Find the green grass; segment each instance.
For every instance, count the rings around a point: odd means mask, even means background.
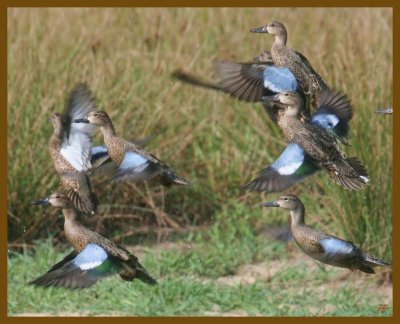
[[[158,9],[38,8],[16,9],[8,9],[8,237],[10,244],[29,243],[52,236],[54,242],[64,241],[60,211],[33,207],[28,202],[46,196],[60,184],[47,151],[47,143],[53,127],[46,121],[52,112],[63,110],[65,98],[76,83],[86,81],[96,94],[99,106],[109,112],[119,134],[128,140],[155,135],[146,148],[172,166],[176,172],[194,183],[192,188],[177,187],[166,189],[151,185],[112,184],[97,175],[91,177],[93,188],[101,203],[99,215],[83,219],[88,225],[125,244],[150,244],[145,260],[162,284],[153,290],[138,283],[128,285],[115,279],[106,280],[84,294],[59,290],[40,290],[24,285],[31,276],[32,255],[18,255],[9,259],[9,312],[44,311],[55,313],[71,311],[81,303],[90,314],[112,313],[114,299],[129,293],[128,303],[115,308],[119,314],[169,314],[203,314],[205,309],[225,312],[244,308],[250,314],[283,315],[315,314],[322,308],[324,314],[375,314],[379,298],[371,294],[361,302],[362,288],[348,280],[329,297],[306,282],[314,274],[317,288],[332,277],[319,270],[309,274],[306,267],[293,267],[289,256],[286,270],[269,283],[261,282],[241,287],[215,285],[212,280],[235,273],[241,265],[286,258],[287,251],[279,244],[267,243],[254,232],[273,223],[287,223],[288,215],[285,211],[251,208],[254,203],[274,199],[278,196],[242,192],[240,187],[273,161],[284,148],[281,132],[268,118],[260,105],[239,102],[223,94],[190,87],[170,78],[171,73],[179,67],[213,81],[213,60],[220,59],[247,61],[273,44],[272,36],[249,34],[249,29],[276,20],[284,22],[288,29],[290,46],[305,54],[313,66],[333,88],[347,93],[354,105],[354,117],[351,122],[350,147],[345,148],[347,156],[359,156],[365,163],[372,179],[369,188],[359,192],[349,192],[338,186],[323,172],[288,190],[300,196],[307,208],[307,222],[331,234],[351,240],[376,256],[392,261],[392,118],[373,114],[376,109],[392,105],[392,10],[385,8],[268,8]],[[156,254],[151,243],[167,238],[189,241],[196,249],[182,254],[171,251]],[[48,246],[35,252],[35,275],[39,274],[62,255],[42,259],[50,251]],[[65,309],[50,300],[57,297],[62,300],[71,295]],[[186,300],[172,297],[174,292],[185,297],[191,289],[198,292]],[[104,289],[100,295],[104,303],[93,303],[97,289]],[[97,133],[95,143],[101,143],[102,137]],[[201,234],[198,227],[207,227]],[[333,269],[335,275],[344,271]],[[207,282],[194,278],[207,278]]]
[[[25,249],[23,253],[11,253],[8,262],[8,312],[10,316],[21,314],[37,313],[49,315],[133,315],[144,316],[199,315],[298,316],[320,315],[333,316],[388,316],[392,314],[391,291],[376,285],[379,275],[371,276],[356,273],[350,274],[349,270],[330,267],[320,268],[310,259],[302,254],[293,242],[286,244],[270,240],[263,236],[257,235],[249,224],[249,217],[256,217],[258,213],[254,211],[249,215],[243,205],[237,205],[238,217],[229,222],[217,222],[209,231],[180,240],[176,246],[170,249],[154,246],[145,247],[140,258],[148,271],[160,282],[155,288],[138,282],[127,283],[116,277],[106,279],[83,291],[71,291],[60,288],[44,289],[27,285],[27,282],[41,274],[68,252],[56,252],[50,240],[38,242],[34,251]],[[257,265],[262,273],[258,278],[250,271],[240,271],[242,265]],[[379,304],[388,304],[389,310],[383,313],[378,310]],[[239,274],[244,282],[234,280]],[[220,219],[227,219],[221,215]],[[245,279],[256,278],[250,281]]]

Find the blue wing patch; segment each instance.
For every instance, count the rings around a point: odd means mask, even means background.
[[[285,190],[300,181],[302,181],[317,171],[318,167],[314,165],[301,147],[295,143],[290,143],[277,159],[268,167],[261,172],[260,176],[244,186],[244,189],[252,191],[257,191],[259,192],[264,191],[269,193],[281,191]]]
[[[263,73],[264,87],[274,92],[292,91],[293,92],[298,89],[298,85],[295,77],[291,71],[287,68],[282,68],[273,66],[269,66],[265,68]]]
[[[327,256],[337,257],[345,255],[351,255],[355,248],[353,244],[349,242],[336,238],[330,237],[332,238],[326,238],[319,241],[320,245],[324,248],[325,254]]]
[[[104,249],[97,245],[92,243],[89,243],[84,250],[79,253],[73,261],[73,264],[80,268],[82,270],[90,270],[95,268],[102,264],[108,258],[108,254]]]
[[[126,152],[124,158],[124,159],[119,167],[119,169],[124,170],[131,170],[134,172],[140,172],[144,170],[149,164],[148,160],[142,156],[134,152]]]
[[[280,175],[290,175],[296,172],[297,169],[303,164],[305,157],[304,151],[299,145],[295,143],[290,143],[287,147],[278,158],[277,160],[272,163],[271,167],[275,169]]]
[[[120,262],[112,257],[100,246],[92,243],[89,243],[78,255],[75,251],[71,253],[61,261],[55,265],[47,272],[43,275],[32,281],[29,283],[41,286],[58,286],[72,289],[89,287],[102,278],[112,275],[119,272],[121,268]]]
[[[326,129],[333,130],[339,122],[340,121],[338,117],[336,115],[332,114],[315,114],[312,118],[311,123],[312,123],[322,128]]]
[[[332,91],[328,89],[325,89],[320,92],[318,100],[318,109],[312,117],[311,123],[333,132],[333,133],[342,138],[347,138],[349,129],[349,125],[348,124],[353,115],[351,103],[347,96],[343,94]]]

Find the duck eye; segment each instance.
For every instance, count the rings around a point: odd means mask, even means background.
[[[289,200],[288,197],[284,197],[284,200],[287,201]]]
[[[98,116],[98,114],[96,113],[92,116]]]

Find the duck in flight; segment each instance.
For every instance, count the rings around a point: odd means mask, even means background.
[[[184,185],[190,185],[190,182],[179,176],[167,165],[152,154],[146,151],[135,144],[127,141],[117,135],[112,122],[107,112],[96,110],[91,112],[83,118],[75,119],[74,122],[99,126],[103,136],[106,149],[108,154],[111,159],[118,167],[117,171],[113,177],[114,181],[126,180],[131,181],[155,180],[167,187],[173,184]]]
[[[122,279],[126,281],[132,281],[137,278],[147,284],[153,285],[157,284],[157,280],[150,276],[135,256],[124,248],[82,225],[77,218],[77,214],[70,199],[67,195],[59,193],[54,193],[47,198],[32,202],[36,205],[50,205],[56,207],[61,208],[64,216],[64,232],[68,241],[75,249],[62,260],[50,268],[45,274],[30,282],[30,284],[47,287],[51,286],[62,287],[72,289],[90,287],[102,278],[116,274],[119,274]]]
[[[48,148],[51,157],[55,168],[60,177],[62,184],[73,204],[78,209],[86,213],[97,213],[97,200],[95,195],[92,190],[88,174],[92,167],[91,161],[92,145],[92,136],[96,126],[88,124],[77,124],[72,121],[82,117],[97,109],[94,97],[86,84],[80,82],[73,90],[69,96],[66,107],[66,114],[54,113],[50,117],[54,130],[49,141]]]
[[[295,77],[302,92],[307,95],[311,95],[311,102],[314,107],[318,107],[318,99],[320,91],[323,90],[330,89],[326,82],[314,69],[306,57],[299,52],[291,48],[287,47],[287,42],[288,34],[285,26],[280,22],[275,21],[261,27],[252,29],[251,32],[256,33],[267,33],[276,37],[271,49],[271,55],[273,63],[277,67],[290,69],[290,71]],[[294,90],[285,90],[289,92]]]
[[[329,90],[324,90],[320,96],[320,105],[318,109],[312,116],[310,121],[300,121],[299,116],[300,107],[303,99],[296,93],[280,93],[272,98],[287,106],[278,113],[278,124],[282,129],[288,145],[276,161],[261,172],[260,176],[245,185],[244,189],[251,191],[279,192],[287,189],[299,182],[304,180],[319,170],[325,169],[336,182],[345,188],[351,190],[359,190],[369,183],[368,174],[362,162],[357,158],[345,158],[339,149],[338,142],[347,143],[348,123],[353,114],[351,105],[347,97]]]
[[[276,207],[289,210],[291,218],[291,229],[292,237],[303,252],[312,258],[320,262],[337,267],[347,268],[353,271],[356,270],[371,274],[375,273],[374,268],[378,266],[390,267],[390,264],[366,253],[352,243],[331,235],[325,233],[305,224],[305,206],[299,198],[293,195],[290,194],[279,197],[276,201],[259,204],[264,207]]]

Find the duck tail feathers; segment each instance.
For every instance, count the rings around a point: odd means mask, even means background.
[[[367,171],[362,161],[355,157],[344,159],[336,159],[334,162],[327,166],[327,169],[331,177],[340,185],[349,190],[358,190],[363,188],[368,185],[370,179]]]
[[[171,186],[172,184],[185,185],[191,185],[191,183],[185,179],[177,175],[174,171],[170,169],[163,173],[160,180],[161,184],[167,187]]]
[[[363,255],[365,264],[369,266],[378,266],[391,267],[391,264],[387,262],[370,255],[364,252]]]

